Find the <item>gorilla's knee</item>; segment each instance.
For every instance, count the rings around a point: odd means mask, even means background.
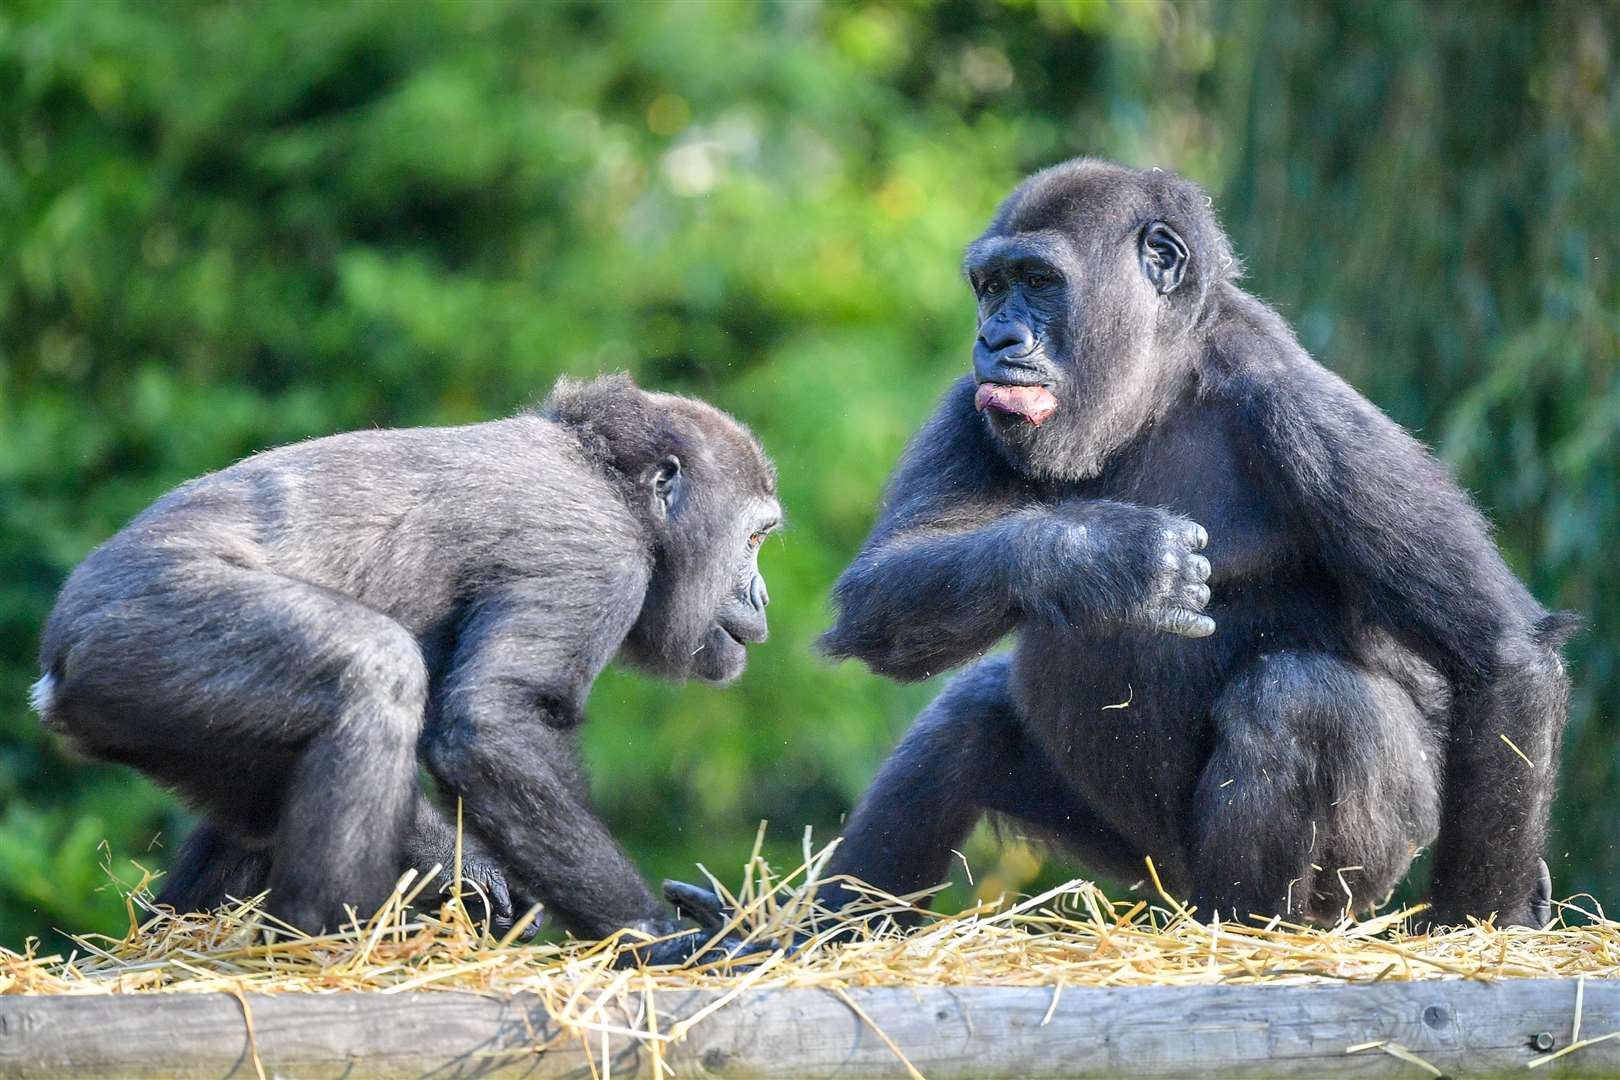
[[[346,715],[354,716],[364,715],[366,728],[364,735],[370,745],[376,745],[375,740],[386,740],[388,744],[414,748],[422,728],[428,692],[428,675],[417,642],[402,626],[376,630],[356,646],[340,674],[339,687]]]

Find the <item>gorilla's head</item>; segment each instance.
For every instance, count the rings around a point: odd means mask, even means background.
[[[783,523],[774,470],[753,435],[732,417],[700,401],[664,394],[647,394],[651,407],[663,416],[670,437],[667,450],[645,472],[647,496],[655,525],[657,559],[648,598],[627,643],[634,658],[660,673],[722,683],[736,679],[746,667],[746,644],[766,641],[768,592],[757,562],[763,541]]]
[[[1194,356],[1189,344],[1211,288],[1237,271],[1230,247],[1198,186],[1166,172],[1136,170],[1088,159],[1077,159],[1032,175],[1003,202],[987,231],[967,249],[963,270],[978,300],[978,331],[972,353],[978,390],[974,401],[999,443],[1022,469],[1039,476],[1077,481],[1097,474],[1108,456],[1169,406]]]
[[[643,606],[623,646],[624,659],[659,676],[727,683],[740,676],[747,664],[746,644],[766,641],[768,592],[757,562],[764,539],[783,524],[775,471],[753,434],[726,413],[695,399],[640,390],[623,374],[581,384],[563,380],[547,402],[546,411],[587,431],[597,445],[592,454],[609,460],[625,492],[646,523],[653,568]]]

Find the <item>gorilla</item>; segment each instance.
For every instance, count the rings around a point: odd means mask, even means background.
[[[270,913],[311,932],[346,923],[345,905],[366,916],[386,899],[402,868],[450,860],[455,834],[419,785],[419,761],[446,797],[463,800],[473,868],[510,915],[506,876],[578,936],[601,937],[627,925],[658,937],[680,929],[591,811],[574,742],[592,682],[614,656],[662,677],[729,683],[745,669],[747,644],[766,640],[768,594],[757,564],[762,540],[781,523],[774,470],[752,435],[729,416],[697,400],[641,391],[624,375],[582,383],[562,379],[539,410],[475,426],[355,432],[274,449],[174,489],[92,554],[69,576],[44,629],[34,701],[45,723],[89,756],[132,766],[178,792],[205,817],[181,854],[161,901],[190,911],[268,887]],[[690,930],[645,957],[675,963],[708,939]]]
[[[1535,924],[1547,919],[1550,886],[1541,860],[1569,692],[1558,649],[1579,620],[1544,610],[1502,561],[1484,518],[1420,443],[1306,354],[1278,313],[1237,286],[1238,263],[1201,190],[1178,176],[1081,158],[1037,173],[1016,188],[965,255],[964,272],[978,303],[971,373],[954,384],[899,462],[869,540],[836,585],[837,620],[821,644],[897,680],[915,680],[967,664],[912,726],[860,803],[828,868],[902,895],[943,881],[952,851],[984,813],[1002,816],[1054,841],[1095,871],[1132,881],[1151,855],[1168,889],[1191,898],[1203,918],[1295,917],[1323,923],[1387,900],[1420,849],[1434,843],[1430,917],[1435,925],[1494,915],[1500,923]],[[1011,653],[985,655],[1009,633],[1017,638]],[[841,905],[849,891],[831,887],[822,897]]]

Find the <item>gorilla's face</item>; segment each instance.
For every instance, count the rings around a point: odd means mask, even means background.
[[[643,479],[657,537],[653,575],[641,613],[625,643],[628,659],[660,675],[724,683],[737,679],[747,666],[747,645],[766,641],[768,593],[758,562],[764,539],[781,526],[782,514],[776,495],[775,474],[751,434],[717,411],[687,400],[653,395],[678,415],[672,419],[681,431],[680,446],[648,468]]]
[[[1183,317],[1169,308],[1169,294],[1181,283],[1188,251],[1173,227],[1161,220],[1138,222],[1099,212],[1119,203],[1098,197],[1099,214],[1087,213],[1084,186],[1076,184],[1059,214],[1039,205],[1026,214],[1006,214],[968,250],[963,269],[978,301],[978,330],[971,355],[977,387],[975,403],[998,442],[1021,468],[1036,476],[1077,481],[1098,474],[1107,456],[1148,423],[1175,373],[1157,344]]]
[[[781,512],[773,497],[755,501],[745,512],[734,515],[734,523],[713,555],[718,565],[731,562],[730,584],[720,599],[690,661],[690,676],[723,685],[741,676],[747,662],[746,645],[765,642],[768,632],[766,610],[770,598],[757,561],[765,538],[780,526]]]

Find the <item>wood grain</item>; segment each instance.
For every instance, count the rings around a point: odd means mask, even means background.
[[[1423,1077],[1424,1068],[1376,1048],[1346,1055],[1352,1045],[1384,1040],[1397,1043],[1451,1077],[1620,1077],[1620,1038],[1584,1048],[1528,1073],[1535,1035],[1547,1032],[1556,1050],[1569,1044],[1576,986],[1574,980],[1508,980],[1492,984],[1453,981],[1339,986],[1068,989],[1053,1006],[1048,988],[854,989],[847,993],[929,1080],[961,1078],[1156,1077]],[[535,999],[449,992],[347,993],[248,995],[258,1055],[268,1077],[590,1077],[594,1075],[653,1077],[652,1055],[630,1038],[611,1038],[605,1070],[599,1034],[586,1041],[558,1030]],[[255,1077],[242,1001],[229,993],[107,996],[17,996],[0,998],[0,1075],[10,1080],[52,1077]],[[859,1079],[908,1075],[894,1053],[846,1003],[825,990],[753,991],[703,1020],[665,1054],[678,1077]],[[1620,1031],[1620,983],[1587,981],[1582,1038]],[[661,993],[656,1001],[661,1031],[714,999],[711,992]]]

